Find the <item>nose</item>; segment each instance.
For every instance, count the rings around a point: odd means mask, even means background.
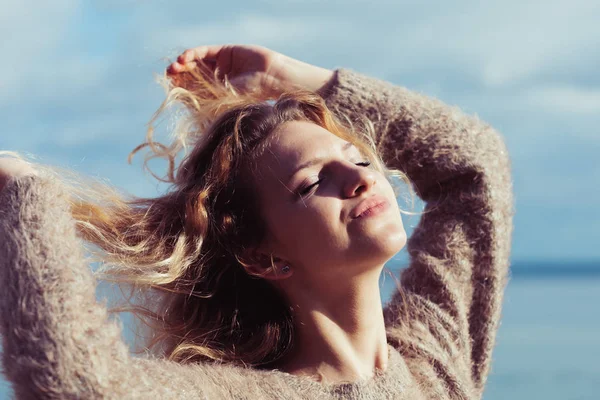
[[[357,196],[366,191],[370,190],[372,186],[376,184],[377,180],[376,175],[374,170],[370,168],[362,166],[353,165],[348,172],[347,179],[343,189],[344,193],[344,196],[348,198]]]

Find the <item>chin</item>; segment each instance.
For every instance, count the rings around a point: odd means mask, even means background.
[[[407,242],[407,236],[406,232],[402,226],[400,230],[384,235],[387,237],[380,238],[380,244],[384,246],[386,253],[390,254],[390,258],[402,250],[405,246]]]
[[[401,219],[389,218],[382,224],[375,225],[371,235],[373,236],[372,240],[378,245],[390,252],[396,253],[402,249],[407,243],[407,235]]]
[[[362,259],[367,265],[382,265],[386,263],[405,247],[407,240],[407,235],[402,226],[392,229],[388,229],[378,234],[360,238],[355,245],[353,252],[357,258]]]

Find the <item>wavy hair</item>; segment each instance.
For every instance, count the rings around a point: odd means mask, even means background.
[[[254,193],[252,176],[257,159],[268,146],[271,134],[281,124],[291,121],[309,121],[354,144],[381,171],[390,179],[395,176],[406,182],[414,199],[408,179],[401,171],[386,170],[373,141],[373,124],[366,120],[356,123],[333,113],[318,94],[300,89],[289,90],[276,99],[263,99],[256,92],[239,93],[227,82],[200,65],[197,69],[184,74],[177,85],[163,76],[166,98],[150,122],[145,141],[129,153],[129,161],[141,149],[148,148],[143,167],[159,180],[171,184],[165,194],[152,198],[141,198],[122,194],[109,184],[91,181],[83,185],[81,177],[74,178],[71,190],[71,210],[79,234],[86,241],[93,260],[101,261],[95,276],[130,290],[125,304],[112,308],[112,312],[130,311],[149,333],[144,347],[177,362],[216,361],[264,368],[282,357],[291,346],[294,338],[293,317],[283,297],[267,280],[249,272],[246,266],[256,260],[251,254],[265,236],[265,228]],[[154,141],[154,129],[160,117],[174,109],[179,110],[169,145]],[[169,163],[166,175],[160,178],[150,171],[147,162],[154,158],[165,158]],[[61,178],[66,184],[70,171],[61,171]],[[178,166],[175,159],[181,152],[184,156]]]

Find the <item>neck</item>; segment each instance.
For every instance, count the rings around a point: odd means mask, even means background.
[[[354,278],[345,284],[307,285],[287,292],[294,309],[295,329],[294,347],[288,357],[283,361],[280,369],[293,374],[315,376],[317,380],[333,383],[340,382],[351,382],[370,378],[376,370],[386,370],[388,358],[388,349],[379,286],[379,270]]]

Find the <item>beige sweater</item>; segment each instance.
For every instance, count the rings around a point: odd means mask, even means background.
[[[388,368],[367,382],[329,385],[281,372],[211,364],[183,365],[161,359],[131,356],[121,336],[121,326],[108,317],[106,307],[95,299],[95,283],[67,206],[65,189],[58,180],[30,176],[10,181],[0,196],[0,330],[3,340],[3,372],[12,384],[17,398],[106,399],[318,399],[344,398],[359,399],[480,399],[489,370],[508,268],[513,214],[513,200],[509,158],[501,136],[488,125],[438,101],[346,69],[338,69],[333,83],[323,95],[331,108],[355,118],[363,114],[378,121],[376,142],[387,165],[406,171],[427,207],[407,246],[411,262],[401,276],[404,295],[396,293],[385,310],[390,356]]]

